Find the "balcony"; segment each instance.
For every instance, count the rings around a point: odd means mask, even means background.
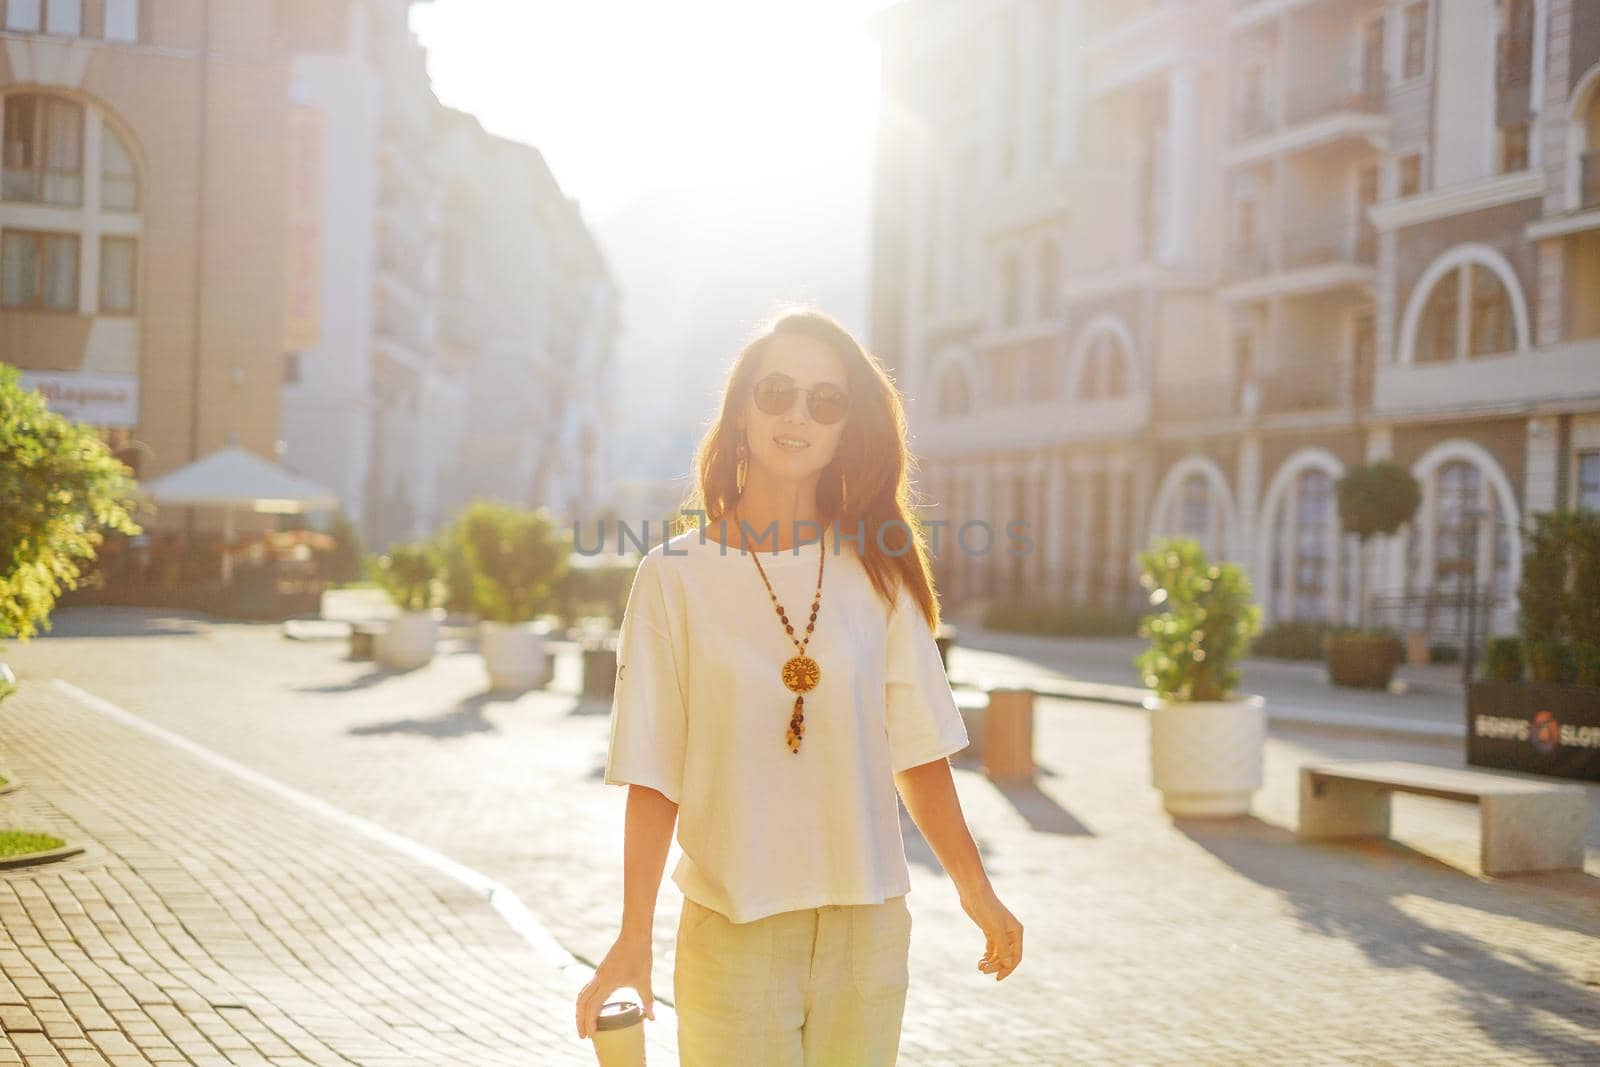
[[[1286,108],[1286,123],[1291,126],[1309,122],[1332,114],[1347,113],[1382,114],[1385,106],[1385,91],[1381,74],[1369,73],[1356,78],[1346,74],[1322,83],[1303,86],[1290,85]]]
[[[1358,263],[1374,264],[1376,259],[1376,238],[1370,227],[1362,226],[1359,234],[1353,233],[1355,226],[1349,218],[1336,218],[1295,228],[1285,232],[1282,243],[1282,266],[1284,270],[1295,270],[1335,263]]]
[[[1343,368],[1336,362],[1317,362],[1297,366],[1277,368],[1259,376],[1259,408],[1262,414],[1302,413],[1347,407],[1350,399]]]
[[[1238,387],[1231,379],[1210,379],[1197,381],[1168,383],[1157,386],[1152,396],[1152,420],[1158,424],[1182,422],[1212,421],[1230,418],[1239,411]]]

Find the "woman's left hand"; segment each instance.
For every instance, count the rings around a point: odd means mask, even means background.
[[[963,895],[961,902],[964,909],[983,932],[986,939],[986,950],[978,965],[980,972],[995,974],[996,981],[1005,979],[1021,961],[1023,946],[1023,927],[1019,920],[1003,905],[991,887],[986,887],[969,897]]]

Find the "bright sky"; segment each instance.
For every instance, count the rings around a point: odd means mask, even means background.
[[[412,24],[429,53],[429,71],[441,102],[474,113],[491,132],[535,145],[544,153],[564,191],[578,198],[590,223],[603,219],[642,192],[660,185],[723,185],[734,199],[755,204],[763,187],[847,167],[868,182],[878,94],[877,46],[865,29],[865,17],[886,4],[881,0],[433,0],[413,7]]]

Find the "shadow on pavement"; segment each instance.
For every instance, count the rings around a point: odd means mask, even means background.
[[[83,606],[74,608],[64,608],[53,614],[51,630],[38,634],[38,639],[61,638],[110,638],[194,636],[204,633],[207,626],[220,621],[201,613],[131,607],[105,606]],[[276,623],[262,623],[263,626],[276,626]]]
[[[396,734],[408,734],[443,738],[464,736],[472,734],[497,732],[498,728],[486,717],[485,710],[491,704],[510,702],[503,694],[483,693],[461,701],[453,710],[441,715],[427,718],[408,718],[352,727],[345,732],[354,736],[366,736]]]
[[[1466,1019],[1489,1040],[1510,1051],[1567,1062],[1589,1062],[1600,1039],[1600,1019],[1593,1008],[1600,981],[1600,962],[1591,961],[1590,970],[1578,981],[1528,953],[1511,953],[1457,930],[1440,929],[1409,913],[1399,903],[1404,897],[1425,897],[1456,907],[1592,937],[1598,932],[1594,923],[1580,920],[1587,905],[1576,899],[1552,899],[1549,907],[1525,893],[1508,896],[1505,879],[1484,879],[1391,839],[1303,844],[1292,832],[1249,816],[1235,820],[1173,819],[1174,827],[1238,873],[1279,894],[1303,926],[1356,947],[1376,966],[1393,973],[1407,969],[1427,971],[1455,986]],[[1542,1024],[1551,1016],[1575,1025],[1588,1014],[1590,1037],[1579,1037]],[[1600,894],[1581,889],[1575,896],[1600,900]],[[1371,871],[1372,863],[1382,863],[1383,871]]]

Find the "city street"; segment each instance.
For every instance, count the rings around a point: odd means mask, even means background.
[[[482,665],[464,631],[449,631],[433,664],[401,675],[347,659],[343,641],[288,641],[278,627],[127,608],[62,611],[52,636],[6,650],[25,687],[5,708],[2,763],[25,783],[4,801],[91,847],[73,860],[0,874],[5,1062],[49,1063],[47,1044],[69,1063],[142,1062],[123,1042],[159,1026],[169,1062],[580,1063],[593,1056],[571,1029],[571,1005],[586,969],[560,970],[477,895],[399,848],[122,721],[105,703],[506,885],[569,953],[591,966],[608,948],[620,918],[624,790],[601,784],[610,704],[576,698],[577,657],[563,653],[552,687],[513,698],[485,695]],[[900,1057],[903,1064],[1600,1063],[1600,788],[1589,788],[1588,849],[1585,871],[1488,879],[1476,872],[1477,821],[1470,806],[1397,797],[1394,841],[1305,845],[1294,839],[1297,764],[1313,758],[1397,758],[1461,767],[1460,743],[1274,725],[1267,748],[1267,779],[1249,819],[1214,823],[1165,817],[1147,776],[1145,713],[1127,705],[1041,698],[1036,719],[1037,784],[999,788],[965,760],[956,763],[961,800],[1001,896],[1027,927],[1025,962],[1002,984],[976,971],[984,943],[909,819],[901,815],[913,872],[912,980]],[[664,878],[656,920],[655,994],[670,1003],[673,938],[681,897]],[[121,963],[101,966],[117,983],[72,983],[86,958],[102,962],[101,937]],[[651,1062],[674,1062],[669,1013],[651,1030]],[[958,646],[951,674],[986,674],[994,663]],[[1345,694],[1309,682],[1300,700],[1338,705]],[[135,922],[109,888],[121,886],[148,918]],[[313,954],[302,950],[319,929],[339,935]]]

